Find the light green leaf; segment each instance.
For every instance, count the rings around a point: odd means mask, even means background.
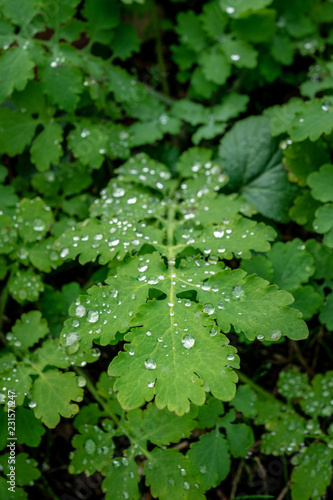
[[[2,477],[0,477],[0,492],[1,498],[6,498],[6,500],[28,500],[28,498],[27,494],[22,488],[18,487],[16,487],[14,492],[10,491],[8,491],[8,484],[6,479]]]
[[[242,413],[246,417],[254,417],[257,413],[258,409],[257,408],[257,396],[255,392],[247,385],[242,385],[237,388],[236,394],[231,403],[230,403],[237,411]]]
[[[276,10],[270,9],[262,9],[247,16],[240,17],[232,22],[231,28],[234,33],[248,41],[255,43],[264,42],[272,38],[277,29],[276,18]]]
[[[223,34],[228,21],[228,18],[222,10],[217,1],[203,4],[203,10],[201,15],[201,19],[204,29],[209,36],[218,42]]]
[[[31,148],[31,160],[39,171],[44,171],[49,169],[51,164],[56,164],[58,163],[63,151],[61,146],[63,130],[59,124],[54,122],[51,122],[46,125],[44,129],[37,137],[34,141]]]
[[[29,21],[33,16],[34,12],[36,8],[36,0],[26,0],[23,4],[18,0],[14,0],[10,2],[4,1],[6,0],[1,0],[0,4],[3,14],[13,22],[13,24],[22,25]]]
[[[205,391],[210,390],[218,399],[231,400],[234,394],[237,377],[227,365],[238,367],[238,359],[235,355],[235,349],[227,346],[227,339],[216,330],[216,335],[210,336],[214,323],[202,312],[202,306],[192,303],[190,317],[185,301],[179,300],[174,304],[168,305],[167,301],[151,301],[140,309],[140,313],[135,317],[134,324],[141,325],[144,318],[144,327],[138,327],[124,337],[132,343],[112,361],[108,371],[111,375],[120,377],[115,384],[115,388],[118,392],[118,398],[122,406],[127,409],[135,408],[152,399],[156,392],[156,406],[161,409],[166,406],[180,416],[189,411],[189,400],[198,405],[202,405],[205,400]],[[219,366],[219,370],[214,369],[215,364]]]
[[[199,477],[199,483],[204,490],[208,490],[219,485],[227,476],[229,472],[231,463],[229,452],[229,447],[227,442],[223,435],[218,431],[215,430],[201,436],[197,442],[191,444],[189,452],[187,454],[189,461],[189,469],[191,472]]]
[[[35,416],[40,419],[50,428],[54,428],[60,422],[60,416],[68,418],[79,412],[79,408],[76,404],[72,404],[70,400],[78,401],[82,401],[83,397],[83,389],[78,386],[75,374],[71,372],[63,373],[58,370],[50,370],[43,373],[34,383],[32,390],[32,397],[37,403],[34,409]]]
[[[232,17],[238,17],[249,10],[256,10],[261,9],[271,4],[273,0],[219,0],[219,3],[223,11],[224,11]]]
[[[293,206],[290,208],[289,213],[290,218],[298,224],[301,225],[305,225],[308,229],[312,230],[313,228],[312,222],[314,222],[316,210],[321,206],[320,202],[314,200],[311,195],[310,190],[304,190],[301,195],[295,198]]]

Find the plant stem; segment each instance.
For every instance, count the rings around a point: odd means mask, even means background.
[[[237,371],[237,374],[240,380],[244,383],[248,385],[257,393],[262,396],[266,399],[276,400],[276,398],[270,394],[265,390],[254,382],[248,377],[240,371]]]
[[[168,96],[170,95],[170,91],[167,76],[166,68],[164,59],[163,54],[163,49],[161,33],[161,28],[159,19],[158,15],[157,6],[155,2],[153,2],[152,11],[152,19],[155,30],[156,40],[156,52],[159,69],[161,80],[162,88],[164,93]]]
[[[86,387],[91,394],[94,398],[100,405],[106,413],[113,420],[117,427],[119,429],[129,438],[131,442],[137,445],[137,446],[146,457],[150,459],[151,457],[150,453],[144,448],[140,444],[131,434],[130,430],[127,427],[121,420],[113,411],[109,406],[105,400],[99,395],[94,385],[88,376],[85,371],[78,367],[75,367],[74,370],[78,375],[83,377],[86,381]]]

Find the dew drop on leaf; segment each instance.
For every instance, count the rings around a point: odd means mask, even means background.
[[[189,349],[194,346],[195,342],[195,340],[191,335],[187,335],[189,336],[184,337],[181,341],[183,345],[186,349]]]
[[[76,308],[75,313],[77,317],[83,317],[86,313],[86,308],[82,305],[78,305]]]
[[[208,315],[212,315],[215,311],[215,309],[213,305],[211,304],[205,304],[203,311],[204,312],[208,314]]]
[[[89,310],[87,314],[87,321],[91,323],[94,323],[98,321],[99,317],[99,313],[97,311]]]
[[[156,369],[156,363],[152,358],[148,358],[144,363],[146,368],[152,370]]]
[[[88,439],[85,443],[84,447],[87,454],[91,455],[95,453],[96,448],[96,444],[92,439]]]

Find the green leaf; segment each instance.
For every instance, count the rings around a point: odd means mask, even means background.
[[[333,450],[329,448],[324,443],[313,443],[306,448],[304,453],[299,454],[292,458],[292,463],[296,466],[293,470],[291,478],[292,482],[291,488],[293,500],[320,500],[325,493],[331,481],[333,453]]]
[[[255,43],[264,42],[272,38],[277,29],[276,20],[276,11],[272,9],[263,9],[244,17],[240,17],[232,21],[231,28],[233,32],[242,38]]]
[[[197,442],[191,444],[189,452],[187,454],[189,461],[189,469],[191,472],[199,477],[199,483],[204,490],[208,490],[219,485],[227,476],[230,470],[231,461],[229,454],[229,447],[227,442],[223,435],[215,430],[201,436]]]
[[[135,317],[135,323],[141,325],[144,318],[144,328],[137,328],[125,336],[126,341],[131,341],[125,352],[119,354],[112,362],[108,370],[111,375],[120,377],[115,384],[115,388],[118,392],[118,398],[122,406],[127,409],[135,408],[148,401],[156,394],[156,404],[158,408],[168,407],[170,411],[175,411],[179,416],[190,410],[189,400],[201,406],[205,400],[205,390],[210,390],[218,399],[229,400],[234,396],[236,376],[227,365],[238,366],[233,347],[228,347],[226,338],[220,334],[211,337],[210,333],[214,324],[202,311],[202,306],[192,304],[192,317],[187,318],[187,308],[185,301],[179,300],[173,306],[164,301],[151,301],[140,309],[140,313]],[[214,364],[218,364],[220,371],[213,370]],[[177,318],[177,326],[173,324]]]
[[[53,221],[53,217],[52,212],[40,197],[37,197],[33,199],[21,199],[20,203],[16,211],[16,216],[18,232],[24,241],[25,242],[32,242],[40,240],[48,232],[49,228]]]
[[[321,310],[319,318],[322,323],[326,325],[329,330],[333,330],[333,293],[331,293],[326,296],[324,304],[322,310]]]
[[[314,172],[310,174],[308,178],[307,183],[311,189],[311,193],[314,198],[323,202],[333,201],[333,164],[326,164],[321,166],[319,172]]]
[[[103,43],[104,39],[102,35],[103,30],[111,30],[120,24],[120,9],[118,3],[113,2],[111,9],[108,0],[99,0],[97,3],[93,0],[87,0],[84,5],[83,14],[88,21],[87,28],[87,33],[94,41]]]
[[[4,55],[0,58],[0,71],[2,75],[0,82],[0,102],[4,101],[13,91],[15,89],[20,91],[24,89],[28,81],[34,77],[33,69],[34,65],[33,61],[30,59],[28,51],[23,47],[12,47],[11,49],[6,51]]]
[[[326,417],[330,417],[333,413],[333,407],[331,401],[333,397],[333,371],[328,371],[323,375],[321,374],[317,374],[312,381],[311,390],[305,393],[301,403],[302,410],[307,414],[315,418],[319,416]]]
[[[212,2],[203,4],[203,10],[201,15],[201,19],[204,29],[209,36],[214,40],[219,41],[221,36],[224,34],[224,31],[228,21],[228,19],[217,2]]]
[[[26,314],[22,314],[21,318],[17,320],[15,324],[12,329],[10,334],[7,334],[7,338],[14,346],[19,347],[26,348],[31,347],[47,334],[49,330],[46,320],[42,318],[42,314],[38,311],[30,311]]]
[[[215,427],[217,422],[220,415],[223,415],[224,411],[223,404],[218,400],[214,398],[209,398],[203,406],[199,407],[198,415],[197,419],[200,427],[203,428],[208,428]],[[235,397],[233,400],[234,401]]]
[[[36,274],[33,270],[29,269],[21,269],[11,274],[8,284],[10,294],[17,302],[21,304],[27,301],[34,302],[38,299],[40,294],[44,289],[44,285],[40,275]]]
[[[306,283],[314,272],[314,263],[312,255],[308,253],[304,244],[302,241],[296,238],[292,241],[284,243],[280,242],[275,243],[271,250],[267,253],[267,257],[272,263],[274,271],[274,276],[273,281],[281,288],[290,291],[296,288],[302,283]]]
[[[0,152],[8,154],[10,156],[14,156],[23,152],[25,148],[31,141],[34,136],[38,121],[19,109],[12,111],[6,108],[0,108],[0,122],[7,125],[5,127],[1,126],[0,129]]]
[[[145,469],[146,479],[146,483],[150,488],[153,496],[162,500],[170,500],[170,498],[176,498],[180,500],[204,500],[205,497],[199,483],[199,479],[198,475],[193,475],[190,471],[190,463],[179,451],[172,449],[163,450],[155,449],[151,452],[151,460],[147,461]]]
[[[37,468],[38,462],[30,458],[27,453],[19,453],[15,458],[15,479],[18,485],[20,486],[33,484],[34,480],[38,479],[41,475],[41,472]],[[4,471],[6,475],[8,480],[10,479],[9,472],[9,464],[8,466],[9,452],[0,457],[0,462],[2,470]],[[4,498],[8,498],[7,494]]]
[[[180,99],[173,104],[172,109],[172,114],[179,118],[188,122],[192,125],[198,125],[203,123],[208,120],[209,114],[209,110],[202,105],[198,103],[191,101],[187,99]]]
[[[304,190],[301,195],[295,198],[293,206],[290,208],[289,213],[290,218],[298,224],[307,226],[311,231],[313,227],[312,223],[314,222],[316,210],[321,206],[320,202],[314,200],[310,193],[310,190]]]
[[[332,109],[325,104],[323,100],[313,99],[313,100],[304,102],[300,110],[292,121],[288,130],[293,141],[303,141],[308,138],[312,141],[316,141],[324,134],[330,134],[333,129],[333,116]]]
[[[224,54],[213,47],[213,48],[209,50],[202,53],[200,57],[199,62],[201,62],[203,74],[207,80],[219,85],[223,85],[231,74],[231,66]]]
[[[246,41],[233,39],[229,38],[224,41],[221,45],[221,49],[222,49],[229,62],[240,68],[255,68],[257,64],[257,51],[250,45]]]
[[[111,426],[103,425],[108,421],[104,420],[102,426],[106,429],[102,430],[96,425],[84,424],[80,429],[81,433],[75,435],[72,441],[72,444],[75,449],[71,457],[70,472],[73,474],[80,474],[81,472],[85,472],[90,475],[97,471],[101,471],[106,467],[109,462],[115,447],[113,440],[115,433]]]
[[[292,64],[294,59],[294,55],[295,49],[293,43],[288,36],[283,35],[282,33],[277,33],[272,39],[271,53],[275,59],[277,61],[284,65],[288,66]]]
[[[35,382],[32,389],[32,396],[37,403],[34,409],[35,416],[41,419],[48,427],[53,428],[60,422],[60,415],[67,418],[71,417],[79,411],[79,406],[70,402],[72,400],[77,401],[81,401],[83,397],[83,389],[78,386],[75,374],[71,372],[63,373],[58,370],[50,370],[43,373]]]
[[[207,43],[205,33],[201,27],[200,20],[193,11],[189,11],[185,13],[180,13],[177,17],[177,22],[176,31],[180,37],[182,43],[189,47],[197,52],[199,52],[204,48]]]
[[[196,423],[191,412],[180,417],[170,412],[165,409],[161,410],[157,408],[154,404],[149,403],[146,410],[142,413],[140,410],[134,410],[126,414],[132,429],[135,428],[135,432],[139,436],[140,440],[145,439],[159,446],[166,445],[177,442],[181,439],[189,436],[192,430],[196,427]],[[133,418],[133,424],[131,425],[132,421],[131,415],[139,411],[142,415],[142,422],[137,422]]]
[[[240,267],[246,271],[248,275],[255,274],[264,279],[272,283],[274,282],[274,271],[272,262],[264,255],[257,254],[252,256],[251,260],[242,261]]]
[[[315,219],[313,223],[313,227],[316,232],[324,234],[324,238],[323,241],[328,247],[333,248],[333,204],[326,204],[321,206],[316,210],[315,215]]]
[[[58,163],[63,151],[61,145],[63,132],[61,126],[57,123],[51,122],[46,125],[44,129],[37,137],[34,141],[31,148],[31,160],[39,171],[44,171],[49,169],[51,164],[56,164]]]
[[[254,435],[252,430],[250,426],[243,423],[238,424],[231,424],[225,425],[226,432],[231,454],[234,457],[245,457],[248,453],[250,448],[254,442]]]
[[[278,389],[279,393],[287,399],[297,399],[302,398],[309,388],[308,383],[308,377],[306,374],[302,373],[295,369],[280,372],[279,376],[278,385]]]
[[[261,9],[272,3],[272,0],[220,0],[219,3],[223,11],[224,11],[232,17],[236,18],[248,11]]]
[[[50,58],[49,65],[44,68],[41,74],[44,92],[50,100],[51,104],[55,105],[60,109],[70,112],[74,111],[79,101],[80,95],[83,91],[82,76],[81,71],[76,67],[68,65],[59,65],[57,61]]]
[[[72,150],[75,157],[84,165],[88,165],[96,169],[100,168],[104,160],[104,156],[106,152],[108,138],[104,130],[100,126],[94,125],[87,120],[82,120],[70,134],[68,144]]]
[[[45,433],[46,429],[40,421],[36,419],[31,409],[26,408],[22,407],[17,407],[15,411],[16,429],[16,435],[19,443],[25,444],[31,447],[36,447],[40,444],[42,437]]]
[[[125,456],[119,460],[117,459],[113,460],[103,472],[107,476],[103,482],[102,489],[106,493],[105,498],[107,500],[122,500],[126,497],[135,500],[139,500],[140,496],[138,485],[140,479],[136,462],[132,459],[128,460]]]
[[[114,38],[112,44],[113,57],[122,60],[128,59],[135,52],[139,52],[140,48],[140,40],[137,35],[135,28],[130,24],[123,24],[117,28],[114,33]]]
[[[0,494],[2,498],[6,498],[6,500],[28,500],[27,494],[22,488],[16,487],[14,492],[10,491],[8,491],[8,484],[6,479],[2,477],[0,477]]]
[[[28,0],[21,5],[20,0],[14,0],[10,2],[4,1],[6,0],[1,0],[0,4],[2,9],[3,14],[13,22],[13,24],[21,25],[25,24],[28,20],[32,19],[34,12],[36,8],[36,4],[35,0]]]
[[[304,320],[309,320],[317,313],[322,309],[323,303],[323,296],[319,293],[310,285],[301,286],[293,290],[293,296],[295,300],[293,307],[301,311],[303,315]]]
[[[287,141],[283,144],[283,156],[284,154],[283,163],[288,171],[288,176],[291,182],[296,182],[301,186],[306,186],[309,174],[319,169],[319,167],[330,161],[330,155],[326,144],[322,139],[314,142],[307,140],[300,143],[296,143]]]
[[[254,417],[257,413],[257,396],[253,390],[247,385],[242,385],[237,388],[236,394],[231,403],[230,403],[237,411],[242,413],[246,417]]]
[[[277,149],[277,143],[271,136],[268,118],[260,117],[250,117],[237,123],[221,140],[219,152],[223,167],[231,179],[228,186],[230,190],[237,190],[251,203],[255,206],[260,213],[275,220],[286,222],[288,218],[288,212],[289,206],[296,193],[296,188],[289,183],[284,169],[281,163],[281,154]]]
[[[298,450],[303,441],[304,443],[306,427],[305,428],[306,421],[295,412],[291,411],[275,415],[271,415],[270,419],[266,422],[265,427],[269,432],[262,435],[262,450],[265,454],[277,456],[285,454],[290,454]]]

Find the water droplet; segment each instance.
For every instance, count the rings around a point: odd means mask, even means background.
[[[189,490],[190,488],[190,484],[188,482],[184,482],[183,487],[184,485],[184,489]]]
[[[152,358],[148,358],[144,363],[146,368],[152,370],[156,369],[156,363]]]
[[[264,335],[262,334],[258,334],[257,337],[258,340],[263,340],[264,339]]]
[[[31,400],[29,403],[29,407],[31,408],[35,408],[37,406],[37,402],[35,400]]]
[[[240,298],[240,297],[244,296],[244,289],[240,286],[236,286],[232,291],[232,295],[236,298]]]
[[[205,304],[203,311],[204,312],[208,314],[208,315],[212,315],[215,311],[215,309],[213,305],[211,304]]]
[[[235,359],[235,355],[233,353],[229,353],[227,356],[227,358],[229,361],[233,361]]]
[[[45,228],[45,223],[42,219],[36,218],[33,222],[33,228],[34,230],[39,232],[44,230]]]
[[[237,54],[233,54],[230,56],[233,61],[238,61],[240,58],[241,57]]]
[[[60,253],[60,257],[62,258],[66,258],[69,254],[69,249],[67,248],[63,248]]]
[[[97,311],[89,310],[87,316],[87,320],[88,322],[93,323],[97,322],[99,318],[99,313]]]
[[[187,335],[189,336],[184,337],[181,341],[183,345],[186,349],[189,349],[194,346],[195,342],[195,340],[191,335]]]
[[[65,346],[69,347],[76,343],[79,339],[79,335],[75,332],[74,332],[67,334],[65,341]]]
[[[86,314],[86,308],[82,305],[78,305],[76,308],[75,312],[76,316],[81,318],[82,317]]]
[[[235,11],[234,7],[228,6],[227,5],[226,9],[225,9],[228,14],[231,14],[235,12]]]
[[[96,444],[92,439],[88,439],[85,443],[84,447],[87,454],[91,455],[95,453],[96,448]]]
[[[282,334],[280,334],[282,333],[278,330],[271,332],[270,338],[271,340],[276,341],[280,339]]]

